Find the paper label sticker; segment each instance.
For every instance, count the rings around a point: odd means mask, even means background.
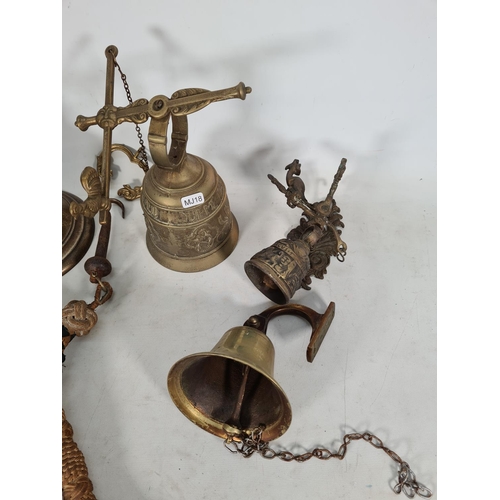
[[[183,208],[188,208],[196,206],[201,204],[204,203],[204,198],[203,193],[199,192],[192,195],[191,195],[181,198],[181,201]]]

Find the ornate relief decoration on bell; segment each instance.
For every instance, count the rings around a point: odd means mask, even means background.
[[[146,224],[146,241],[149,252],[163,266],[180,272],[198,272],[217,265],[230,255],[238,241],[238,225],[229,205],[225,185],[212,165],[203,159],[187,153],[188,128],[187,115],[194,113],[215,102],[236,98],[244,100],[252,89],[242,83],[230,88],[214,91],[210,91],[200,88],[189,88],[176,91],[170,98],[163,95],[158,95],[149,100],[143,98],[132,101],[125,77],[116,60],[118,49],[110,45],[105,52],[107,61],[105,105],[92,117],[78,116],[75,125],[83,131],[94,125],[103,129],[103,150],[100,156],[102,165],[100,171],[92,170],[101,177],[102,190],[101,197],[106,202],[109,198],[110,168],[110,156],[112,151],[119,150],[126,154],[146,172],[142,186],[132,188],[127,184],[117,193],[130,201],[140,197]],[[114,128],[125,121],[135,123],[136,127],[150,119],[148,138],[151,156],[155,165],[149,168],[141,135],[138,131],[141,147],[134,156],[126,146],[112,144],[111,135]],[[114,73],[115,67],[120,71],[130,105],[123,107],[115,106],[113,102]],[[172,123],[170,146],[167,150],[167,133],[170,119]]]
[[[252,282],[266,297],[279,304],[286,304],[300,287],[310,291],[311,277],[323,279],[332,256],[343,262],[348,248],[341,236],[344,225],[340,211],[333,197],[346,167],[345,157],[341,162],[325,200],[311,204],[305,197],[305,184],[299,176],[301,172],[301,165],[297,159],[284,168],[288,171],[286,177],[287,187],[283,186],[275,177],[269,173],[268,177],[286,197],[288,206],[292,208],[299,207],[303,211],[299,226],[290,231],[285,239],[278,240],[272,245],[255,254],[244,266],[246,274]]]

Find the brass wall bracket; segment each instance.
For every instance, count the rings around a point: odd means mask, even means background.
[[[331,324],[335,314],[335,304],[331,301],[323,315],[308,307],[300,304],[293,304],[279,305],[271,307],[259,314],[251,316],[243,325],[248,326],[258,329],[267,335],[267,328],[270,320],[282,315],[291,315],[298,316],[309,322],[313,329],[306,352],[306,357],[308,362],[313,362],[316,355]]]

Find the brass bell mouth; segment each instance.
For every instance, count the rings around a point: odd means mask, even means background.
[[[80,203],[83,201],[75,195],[62,190],[62,274],[63,276],[77,265],[86,254],[93,240],[95,229],[94,219],[80,215],[75,218],[70,214],[70,204],[73,202]]]
[[[272,301],[278,304],[286,304],[300,287],[310,268],[309,259],[310,246],[304,241],[300,240],[295,241],[282,239],[253,256],[244,266],[245,273],[256,288]]]
[[[221,438],[227,438],[233,428],[247,433],[260,425],[265,424],[264,439],[269,440],[276,439],[286,431],[291,423],[292,413],[289,401],[285,393],[273,376],[274,366],[274,348],[267,336],[255,328],[242,326],[231,329],[226,333],[212,351],[190,355],[177,362],[171,369],[167,378],[167,386],[172,400],[183,414],[199,427]],[[243,386],[246,396],[239,397]]]
[[[257,288],[263,294],[272,301],[278,304],[286,304],[288,300],[286,293],[283,287],[280,287],[280,283],[274,280],[273,277],[268,274],[267,269],[262,269],[258,263],[247,261],[244,266],[245,273],[250,280]]]

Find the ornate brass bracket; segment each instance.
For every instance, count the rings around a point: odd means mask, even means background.
[[[183,272],[194,272],[212,267],[226,258],[233,250],[238,238],[238,227],[229,207],[224,185],[209,162],[197,163],[194,156],[187,153],[188,127],[187,116],[215,102],[236,98],[244,100],[252,89],[242,83],[230,88],[214,91],[198,88],[179,89],[169,98],[164,95],[157,95],[150,100],[142,98],[132,101],[126,78],[116,60],[118,49],[114,46],[110,46],[104,51],[107,59],[105,102],[93,117],[78,115],[75,124],[82,132],[95,125],[103,129],[103,145],[97,171],[86,168],[82,177],[82,185],[89,195],[87,200],[78,207],[74,205],[72,213],[93,217],[98,211],[100,225],[107,224],[110,205],[114,200],[109,197],[111,174],[111,152],[118,150],[124,152],[132,162],[137,163],[146,173],[142,186],[132,187],[126,183],[117,193],[128,200],[141,199],[147,227],[146,242],[153,257],[164,266]],[[134,155],[125,145],[112,145],[112,130],[124,122],[135,123],[141,147]],[[129,102],[128,106],[120,107],[113,104],[115,68],[120,72]],[[148,137],[150,153],[155,165],[149,170],[143,141],[138,125],[150,120]],[[209,247],[200,249],[192,244],[198,244],[200,239],[191,228],[184,227],[189,218],[197,220],[200,234],[209,239]],[[187,214],[170,213],[172,199],[174,204],[180,202]],[[167,149],[167,133],[170,120],[172,124],[170,149]],[[164,221],[179,218],[179,222],[171,224]],[[185,186],[191,186],[194,191],[185,193]],[[164,218],[160,224],[158,210]],[[199,203],[205,206],[194,209]],[[150,200],[157,195],[160,199]],[[147,190],[154,183],[154,188]],[[194,255],[191,248],[196,248]]]
[[[298,207],[302,209],[304,218],[300,220],[300,225],[289,233],[286,237],[293,240],[307,238],[314,246],[316,251],[321,251],[329,256],[336,256],[338,260],[343,261],[347,250],[347,245],[340,237],[344,224],[341,220],[340,209],[336,204],[333,196],[346,169],[346,159],[343,158],[335,176],[328,194],[324,201],[320,201],[313,204],[309,203],[305,196],[305,185],[299,176],[301,172],[301,165],[297,159],[284,168],[288,171],[286,177],[287,189],[275,178],[269,173],[268,177],[287,198],[287,204],[292,208]],[[311,274],[323,276],[326,272],[326,268],[329,263],[329,259],[327,263],[316,266],[316,271],[311,271]],[[317,238],[319,234],[316,230],[315,237],[311,232],[315,227],[321,229],[321,236]],[[318,259],[318,262],[323,262],[323,259]]]
[[[131,148],[123,144],[112,144],[110,152],[119,151],[125,154],[131,163],[137,164],[145,173],[148,171],[148,167],[144,165],[141,156],[141,150],[137,149],[135,154]],[[142,186],[131,187],[130,185],[126,184],[118,190],[117,195],[123,197],[128,201],[132,201],[140,197],[142,190]],[[102,171],[102,152],[97,158],[98,171]]]
[[[290,231],[286,238],[278,241],[254,255],[245,265],[245,271],[256,287],[270,299],[280,304],[286,304],[300,287],[310,291],[311,275],[321,280],[326,273],[331,257],[335,256],[339,261],[343,262],[347,251],[347,246],[340,236],[344,227],[340,210],[333,198],[346,167],[347,159],[343,158],[333,180],[328,194],[324,200],[310,204],[305,195],[305,185],[300,177],[301,165],[297,159],[285,167],[287,171],[286,178],[287,188],[269,173],[268,177],[286,197],[287,203],[291,208],[299,207],[303,211],[299,226]]]
[[[88,196],[86,200],[82,203],[72,202],[70,205],[70,212],[73,217],[77,217],[79,215],[84,215],[85,217],[92,218],[101,210],[109,210],[111,206],[109,198],[103,196],[101,179],[97,170],[87,165],[80,176],[81,183]]]
[[[111,131],[118,125],[124,122],[130,122],[139,124],[151,119],[148,137],[151,155],[155,164],[161,167],[173,170],[179,170],[185,157],[188,134],[187,120],[186,116],[200,110],[214,102],[235,98],[244,100],[246,96],[252,89],[241,83],[231,88],[214,91],[210,91],[199,88],[191,88],[178,90],[169,98],[163,95],[158,95],[149,100],[141,98],[124,107],[113,106],[114,70],[118,49],[114,46],[109,46],[105,52],[108,62],[106,85],[106,103],[93,117],[78,116],[75,123],[78,128],[83,131],[87,130],[90,126],[97,125],[103,129],[105,137],[103,147],[103,164],[104,172],[108,171],[111,148]],[[171,148],[167,154],[167,131],[170,118],[172,118]]]

